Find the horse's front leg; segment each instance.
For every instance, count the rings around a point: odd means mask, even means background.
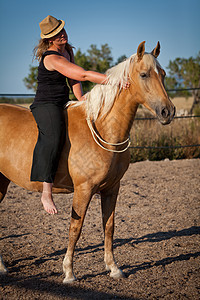
[[[104,260],[106,265],[106,269],[111,271],[110,276],[116,279],[121,278],[125,277],[124,276],[123,272],[118,268],[114,260],[113,249],[113,245],[114,223],[114,217],[116,202],[118,194],[119,188],[120,183],[117,183],[114,188],[113,188],[106,192],[104,191],[101,192],[101,200],[102,212],[103,224],[105,239],[105,253]]]
[[[75,247],[78,240],[80,236],[83,223],[87,209],[88,206],[91,199],[91,189],[89,188],[84,187],[80,187],[75,189],[74,193],[72,209],[72,213],[70,226],[69,233],[69,238],[67,252],[64,259],[63,264],[63,270],[65,274],[65,278],[63,282],[64,283],[70,283],[76,280],[76,277],[74,276],[73,269],[73,259]]]

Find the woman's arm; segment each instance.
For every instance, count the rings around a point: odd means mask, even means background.
[[[49,71],[53,71],[55,70],[59,72],[65,76],[71,79],[73,79],[79,81],[89,81],[100,84],[105,84],[107,80],[107,76],[104,74],[99,73],[94,71],[87,71],[82,68],[82,67],[78,66],[75,64],[70,62],[65,58],[61,56],[53,55],[49,55],[51,56],[46,56],[44,62],[45,66]]]
[[[73,81],[72,85],[70,85],[72,89],[73,93],[78,100],[81,100],[81,98],[83,95],[82,86],[80,82],[78,81]]]

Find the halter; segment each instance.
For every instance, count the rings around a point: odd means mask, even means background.
[[[131,143],[129,138],[122,142],[118,143],[110,143],[103,140],[95,131],[89,118],[87,118],[87,123],[90,130],[93,138],[97,145],[101,147],[103,149],[107,151],[119,153],[125,152],[129,147]],[[128,142],[128,144],[125,149],[121,150],[114,150],[106,148],[99,143],[98,140],[99,140],[103,143],[107,145],[115,146],[119,146],[124,144]]]

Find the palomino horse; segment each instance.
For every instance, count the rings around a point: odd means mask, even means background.
[[[123,277],[123,273],[117,266],[114,260],[113,252],[114,212],[121,179],[128,167],[130,160],[128,136],[139,104],[142,104],[154,114],[162,124],[169,124],[174,117],[175,109],[166,92],[163,81],[165,73],[156,59],[160,51],[159,41],[152,53],[145,53],[145,41],[138,46],[137,52],[125,61],[107,71],[110,82],[106,85],[96,85],[86,96],[86,100],[76,104],[72,103],[65,111],[67,131],[66,142],[61,157],[53,188],[53,193],[67,193],[74,192],[68,247],[63,263],[63,268],[65,275],[64,283],[69,283],[76,279],[73,273],[73,257],[76,244],[80,236],[85,215],[92,196],[97,192],[101,194],[101,201],[104,235],[105,233],[105,262],[107,269],[111,271],[110,276],[114,278]],[[10,180],[25,189],[42,192],[42,184],[38,182],[30,182],[30,175],[33,151],[37,138],[37,127],[30,111],[26,109],[11,105],[1,104],[0,109],[0,141],[1,145],[0,154],[0,200],[5,196]],[[128,80],[130,84],[128,89],[121,88]]]

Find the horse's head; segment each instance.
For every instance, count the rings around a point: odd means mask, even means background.
[[[160,52],[160,45],[158,41],[156,48],[150,53],[145,53],[145,42],[143,42],[138,46],[136,58],[135,56],[132,70],[130,74],[130,79],[133,83],[130,88],[134,94],[137,90],[137,99],[138,103],[143,105],[150,110],[153,114],[157,116],[158,120],[163,124],[169,124],[172,120],[175,114],[175,107],[169,98],[165,89],[164,82],[165,72],[160,65],[156,59]]]

